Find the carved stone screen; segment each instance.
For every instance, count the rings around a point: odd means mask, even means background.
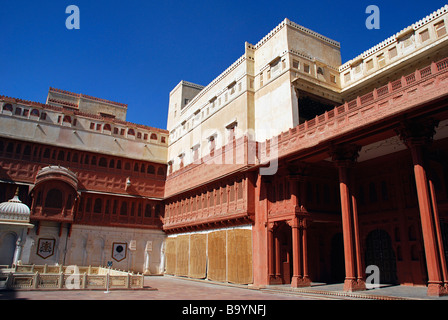
[[[207,279],[215,281],[236,283],[239,284],[249,284],[253,282],[252,258],[252,231],[248,229],[233,229],[229,230],[214,231],[207,233],[199,233],[179,236],[166,239],[166,274],[181,276],[187,276],[191,278],[202,279]]]
[[[175,275],[178,276],[188,276],[189,262],[189,235],[181,235],[183,236],[178,236],[176,239],[176,270]]]
[[[242,229],[227,230],[227,257],[228,261],[227,280],[229,282],[241,284],[247,284],[252,283],[253,278],[252,273],[252,230]]]
[[[216,231],[208,234],[208,279],[222,282],[226,281],[226,231]]]
[[[165,246],[166,266],[166,271],[165,269],[166,274],[169,274],[174,275],[176,270],[176,238],[167,238],[166,241]]]
[[[192,234],[190,237],[190,256],[189,263],[190,261],[189,272],[189,277],[194,278],[199,278],[201,279],[206,278],[207,258],[207,234]]]

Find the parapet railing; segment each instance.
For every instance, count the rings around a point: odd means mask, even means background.
[[[407,91],[415,94],[414,98],[407,98],[409,103],[421,99],[423,94],[435,94],[427,88],[422,88],[422,83],[427,82],[431,85],[433,79],[442,75],[448,73],[448,57],[419,69],[412,73],[390,82],[389,83],[353,100],[345,103],[302,123],[297,126],[286,131],[271,139],[258,143],[261,152],[259,155],[260,159],[260,163],[266,163],[273,157],[268,153],[273,147],[276,151],[275,156],[280,157],[305,148],[309,145],[318,143],[319,139],[316,139],[315,133],[318,129],[320,139],[326,139],[333,134],[340,132],[343,128],[347,129],[356,126],[364,125],[367,119],[359,120],[363,115],[363,111],[369,110],[371,115],[380,114],[384,117],[400,110],[404,110],[409,107],[407,103],[393,101],[395,96],[400,95]],[[388,105],[387,110],[379,110],[379,104],[388,100],[393,100]],[[357,114],[357,121],[353,124],[349,123],[350,117]],[[446,92],[446,86],[442,84],[439,91]]]
[[[143,274],[134,274],[130,272],[100,267],[85,266],[39,265],[18,265],[8,268],[4,268],[7,266],[1,266],[0,273],[0,289],[19,290],[32,290],[45,289],[49,290],[66,289],[81,289],[114,290],[121,289],[140,289],[144,287],[144,278]]]

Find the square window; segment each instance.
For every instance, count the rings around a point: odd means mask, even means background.
[[[332,74],[330,74],[330,80],[332,83],[336,83],[336,76]]]
[[[306,73],[310,73],[310,66],[308,64],[304,64],[304,72]]]
[[[442,21],[434,25],[437,36],[438,37],[440,37],[446,34],[446,30],[445,26],[444,21]]]
[[[293,60],[293,68],[295,69],[299,69],[299,61],[295,60]]]
[[[377,56],[378,67],[379,65],[380,69],[381,67],[385,66],[386,63],[384,54],[381,54]]]
[[[351,79],[351,77],[350,72],[348,72],[344,74],[344,80],[345,82],[349,82]]]
[[[391,59],[397,56],[397,47],[392,47],[394,48],[389,49],[389,59]]]
[[[427,29],[423,31],[420,34],[420,39],[422,43],[428,40],[429,40],[430,36],[429,35],[429,30]]]

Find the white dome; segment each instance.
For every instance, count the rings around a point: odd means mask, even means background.
[[[9,221],[24,222],[29,222],[30,212],[30,208],[26,205],[21,202],[18,197],[17,192],[13,198],[6,202],[0,203],[0,222],[5,220]]]

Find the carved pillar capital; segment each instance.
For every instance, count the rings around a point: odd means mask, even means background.
[[[416,146],[426,146],[431,144],[435,133],[435,129],[438,127],[439,121],[435,119],[431,118],[420,120],[411,120],[405,121],[401,123],[400,127],[395,130],[397,134],[404,144],[409,148]]]
[[[277,225],[277,223],[275,222],[266,222],[265,227],[266,225],[267,231],[272,232],[273,232]]]
[[[359,155],[359,151],[361,150],[361,146],[354,144],[345,144],[331,147],[329,153],[331,157],[333,162],[339,167],[353,167],[356,162]]]

